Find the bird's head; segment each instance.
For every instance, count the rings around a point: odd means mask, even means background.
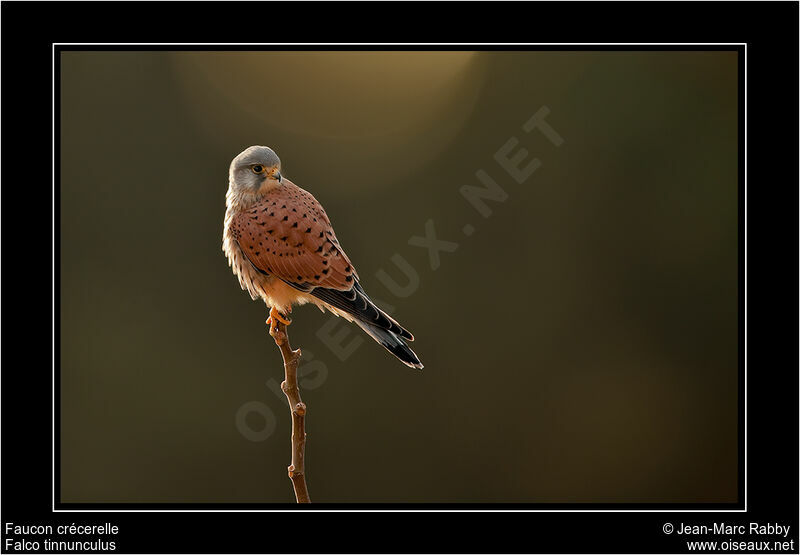
[[[281,184],[282,177],[280,172],[281,164],[279,157],[271,148],[264,146],[250,146],[234,158],[231,163],[229,173],[229,191],[242,199],[255,197]]]

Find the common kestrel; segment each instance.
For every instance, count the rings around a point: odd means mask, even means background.
[[[413,335],[373,303],[360,284],[358,274],[336,238],[331,222],[323,208],[312,195],[282,176],[280,159],[272,149],[264,146],[251,146],[235,157],[230,165],[222,248],[235,275],[254,300],[260,297],[270,308],[270,324],[273,328],[279,321],[289,325],[288,315],[294,305],[312,303],[358,325],[371,337],[408,366],[422,369],[423,365],[404,340],[413,341]]]

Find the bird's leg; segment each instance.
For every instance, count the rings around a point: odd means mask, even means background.
[[[287,326],[291,324],[291,320],[282,315],[273,305],[270,310],[270,315],[266,322],[270,327],[269,334],[274,337],[277,331],[278,331],[277,327],[279,322]],[[291,311],[290,308],[287,312]]]
[[[283,315],[273,306],[270,310],[270,320],[274,319],[286,325],[290,325],[291,321],[288,317]],[[291,312],[291,308],[287,312]],[[277,326],[277,321],[276,324]]]

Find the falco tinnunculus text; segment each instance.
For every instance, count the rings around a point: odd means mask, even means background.
[[[230,166],[223,237],[223,250],[242,288],[247,290],[253,299],[262,298],[270,308],[270,323],[274,326],[277,320],[288,324],[286,317],[294,304],[312,303],[357,324],[369,335],[408,366],[422,369],[421,361],[403,340],[413,341],[413,336],[371,301],[360,284],[358,274],[336,238],[330,220],[322,207],[312,195],[282,176],[280,159],[272,149],[262,146],[251,146],[234,158]]]

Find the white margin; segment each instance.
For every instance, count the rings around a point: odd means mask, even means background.
[[[575,513],[607,512],[612,513],[697,513],[712,512],[747,513],[748,486],[747,429],[748,416],[747,397],[747,184],[747,43],[134,43],[51,43],[52,60],[51,73],[53,86],[52,91],[52,159],[53,191],[52,196],[53,233],[52,278],[52,362],[52,442],[51,511],[55,513],[168,512],[197,513],[217,512],[221,513],[252,512],[296,512],[296,509],[101,509],[55,509],[55,305],[55,110],[56,88],[55,76],[56,46],[161,46],[165,47],[210,46],[228,47],[239,46],[323,46],[327,47],[352,46],[421,46],[430,47],[432,51],[449,46],[524,46],[528,47],[545,46],[663,46],[667,47],[684,46],[710,47],[717,46],[744,46],[744,119],[743,123],[744,143],[744,306],[744,493],[744,509],[441,509],[400,509],[396,508],[376,509],[304,509],[300,512],[448,512],[461,513],[530,512]]]

